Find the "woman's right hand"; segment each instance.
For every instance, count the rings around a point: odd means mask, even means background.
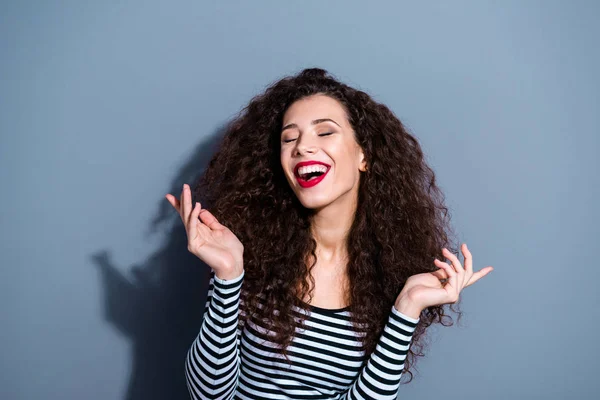
[[[180,202],[175,196],[168,193],[165,197],[178,212],[185,227],[188,239],[188,251],[195,255],[212,268],[218,278],[229,280],[236,278],[243,272],[243,253],[244,247],[237,237],[226,227],[219,223],[217,219],[207,210],[202,208],[198,201],[192,208],[191,188],[184,183]]]

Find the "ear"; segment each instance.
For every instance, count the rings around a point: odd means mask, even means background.
[[[365,172],[367,169],[367,164],[365,159],[364,154],[361,150],[360,152],[360,161],[361,159],[359,166],[359,170],[363,172]]]

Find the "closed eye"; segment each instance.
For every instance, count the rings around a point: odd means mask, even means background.
[[[324,133],[317,135],[320,136],[327,136],[333,134],[333,132],[326,132],[328,133]],[[293,141],[296,140],[295,138],[293,139],[283,140],[284,143],[288,143]]]

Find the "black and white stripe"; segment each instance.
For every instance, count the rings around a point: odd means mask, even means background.
[[[189,350],[185,363],[187,384],[192,399],[348,399],[396,399],[405,358],[418,320],[400,313],[392,306],[389,318],[374,352],[367,358],[361,349],[359,339],[362,332],[356,332],[350,322],[350,315],[348,309],[330,310],[311,306],[305,329],[297,328],[295,337],[287,350],[291,365],[276,351],[275,344],[269,340],[270,333],[259,323],[247,322],[242,330],[237,328],[241,289],[244,273],[232,280],[221,280],[212,273],[204,316],[199,334]],[[296,315],[305,311],[299,308],[293,308]]]

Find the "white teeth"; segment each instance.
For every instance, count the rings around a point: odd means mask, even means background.
[[[301,175],[313,172],[315,172],[319,171],[324,173],[327,171],[327,167],[323,165],[313,165],[309,166],[306,166],[298,168],[298,174]]]

